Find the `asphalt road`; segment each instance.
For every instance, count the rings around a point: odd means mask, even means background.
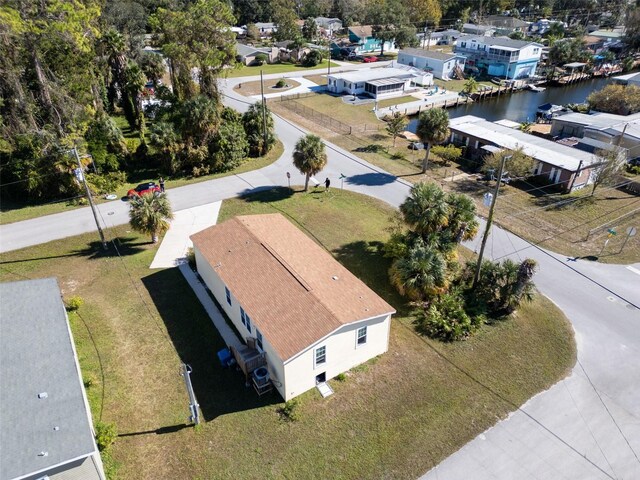
[[[563,310],[574,327],[578,349],[578,361],[570,376],[527,402],[510,416],[479,436],[425,475],[425,479],[464,480],[505,479],[640,479],[640,263],[632,266],[604,265],[571,259],[545,251],[499,228],[494,228],[488,242],[488,256],[495,258],[534,258],[540,266],[535,278],[536,286]],[[235,196],[252,190],[287,184],[286,172],[291,172],[292,184],[302,184],[304,179],[291,164],[292,147],[304,131],[284,120],[275,118],[277,133],[285,147],[284,155],[275,163],[261,170],[167,190],[175,211]],[[340,186],[339,174],[345,174],[344,188],[376,197],[396,207],[406,198],[410,185],[369,164],[343,149],[327,143],[328,165],[317,177],[321,182],[328,176],[334,189]],[[95,230],[91,211],[87,208],[0,226],[0,253]],[[128,223],[128,203],[118,200],[99,206],[102,221],[108,226]],[[246,98],[235,95],[230,88],[237,82],[255,80],[246,78],[228,80],[225,85],[226,103],[241,111],[247,108]],[[292,77],[305,74],[297,71]],[[468,245],[473,249],[477,240]]]

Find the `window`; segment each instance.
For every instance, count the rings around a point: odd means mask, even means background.
[[[231,297],[229,289],[225,286],[225,290],[226,298],[227,303],[231,306],[232,304]]]
[[[318,347],[315,351],[315,364],[316,368],[318,366],[326,363],[326,346]]]
[[[243,324],[247,329],[250,334],[251,332],[251,323],[250,318],[243,309],[241,306],[240,310],[241,314],[241,320]]]
[[[256,328],[256,344],[259,350],[262,351],[263,349],[263,340],[261,332]]]
[[[362,345],[366,344],[367,340],[367,327],[366,326],[359,328],[357,331],[357,342],[356,347]]]

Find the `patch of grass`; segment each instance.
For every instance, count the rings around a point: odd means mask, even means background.
[[[288,86],[280,88],[274,88],[280,79],[274,79],[264,80],[264,91],[265,95],[275,93],[285,92],[300,85],[300,83],[292,79],[287,78],[283,78]],[[253,81],[251,82],[245,82],[238,85],[233,89],[244,96],[261,95],[261,81]]]
[[[115,423],[120,435],[104,460],[123,478],[307,478],[410,479],[425,472],[535,394],[566,375],[576,356],[570,327],[556,307],[541,296],[521,309],[513,319],[484,328],[467,342],[444,344],[417,336],[411,324],[412,318],[405,302],[388,283],[388,262],[381,250],[393,210],[379,200],[336,189],[304,193],[281,188],[222,203],[221,220],[240,214],[282,212],[400,311],[391,324],[389,352],[349,372],[349,381],[336,384],[336,394],[326,401],[313,389],[299,398],[297,422],[282,422],[276,408],[283,403],[277,394],[260,398],[245,386],[241,374],[219,366],[214,353],[225,345],[177,268],[153,271],[148,268],[157,248],[125,226],[105,231],[108,239],[117,239],[121,258],[112,249],[104,254],[92,233],[1,255],[0,281],[56,276],[64,296],[80,295],[86,303],[69,315],[84,378],[96,379],[87,392],[95,422]],[[205,419],[198,430],[184,427],[189,413],[183,379],[177,372],[182,361],[193,366],[193,385]]]
[[[227,77],[231,78],[247,76],[259,76],[261,69],[264,75],[283,73],[294,72],[305,70],[312,71],[318,69],[327,69],[327,60],[325,59],[318,65],[314,67],[307,67],[297,64],[285,63],[267,64],[260,66],[240,66],[242,67],[227,70]],[[339,67],[339,65],[331,61],[331,67]]]
[[[41,205],[10,201],[3,199],[0,214],[0,224],[6,224],[66,211],[86,206],[87,204],[80,204],[76,201],[57,201]],[[265,167],[276,161],[283,154],[283,144],[278,140],[272,149],[264,157],[252,158],[248,157],[236,168],[229,171],[198,177],[187,176],[175,178],[165,176],[166,190],[186,185],[243,173]],[[126,192],[140,183],[151,181],[158,181],[161,174],[157,170],[149,169],[135,172],[130,175],[130,181],[122,186],[114,193],[118,196],[118,200],[122,197],[126,196]],[[94,197],[95,203],[104,203],[109,201],[99,196]]]
[[[343,102],[342,97],[338,97],[322,93],[316,95],[300,98],[295,101],[299,103],[342,122],[349,125],[356,127],[366,124],[373,126],[376,125],[383,125],[373,112],[374,104],[373,102],[361,105],[354,105]],[[415,97],[409,96],[400,97],[382,100],[378,102],[378,107],[383,108],[393,105],[405,103],[418,100]]]
[[[326,86],[327,82],[327,75],[316,74],[314,75],[309,75],[304,77],[304,78],[313,82],[320,86]]]

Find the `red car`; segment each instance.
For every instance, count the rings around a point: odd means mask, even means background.
[[[135,189],[131,189],[127,192],[127,196],[130,198],[137,196],[141,196],[145,194],[161,193],[161,188],[154,182],[147,182],[139,184]]]
[[[371,63],[379,61],[377,60],[379,59],[375,56],[365,56],[363,59],[363,63]]]

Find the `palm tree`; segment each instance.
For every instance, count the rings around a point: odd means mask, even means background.
[[[400,209],[404,220],[412,230],[424,237],[440,231],[448,223],[449,207],[445,200],[445,194],[441,188],[434,183],[428,183],[420,182],[412,186],[410,193],[406,200],[401,204]]]
[[[320,137],[312,134],[308,134],[298,140],[293,155],[293,163],[300,172],[306,175],[304,191],[307,191],[310,177],[321,171],[325,166],[327,162],[327,156],[325,152],[325,147]]]
[[[463,92],[469,95],[477,91],[479,86],[479,85],[476,79],[472,77],[469,77],[467,81],[464,83]]]
[[[169,226],[168,220],[174,219],[170,203],[165,194],[161,193],[155,193],[153,194],[146,194],[138,197],[134,197],[131,201],[130,216],[130,224],[133,230],[145,234],[150,234],[153,243],[157,243],[159,235],[168,230]]]
[[[390,268],[390,280],[400,293],[415,301],[423,301],[434,295],[438,295],[445,292],[448,284],[446,262],[442,255],[435,249],[426,245],[421,239],[417,239],[406,255],[396,260]]]
[[[449,212],[447,224],[448,239],[452,245],[456,245],[462,241],[468,241],[473,239],[478,232],[479,226],[476,216],[476,211],[475,204],[469,196],[464,194],[450,193],[446,195],[445,201],[449,207]]]
[[[532,259],[525,259],[519,266],[517,274],[517,279],[513,290],[512,301],[509,302],[509,308],[512,312],[517,308],[523,299],[529,301],[531,298],[534,286],[532,278],[537,268],[537,262]]]
[[[449,135],[449,116],[446,110],[439,108],[433,108],[423,111],[420,115],[416,133],[421,140],[425,145],[425,155],[422,167],[422,173],[426,173],[430,151],[432,144],[438,144],[444,142]]]

